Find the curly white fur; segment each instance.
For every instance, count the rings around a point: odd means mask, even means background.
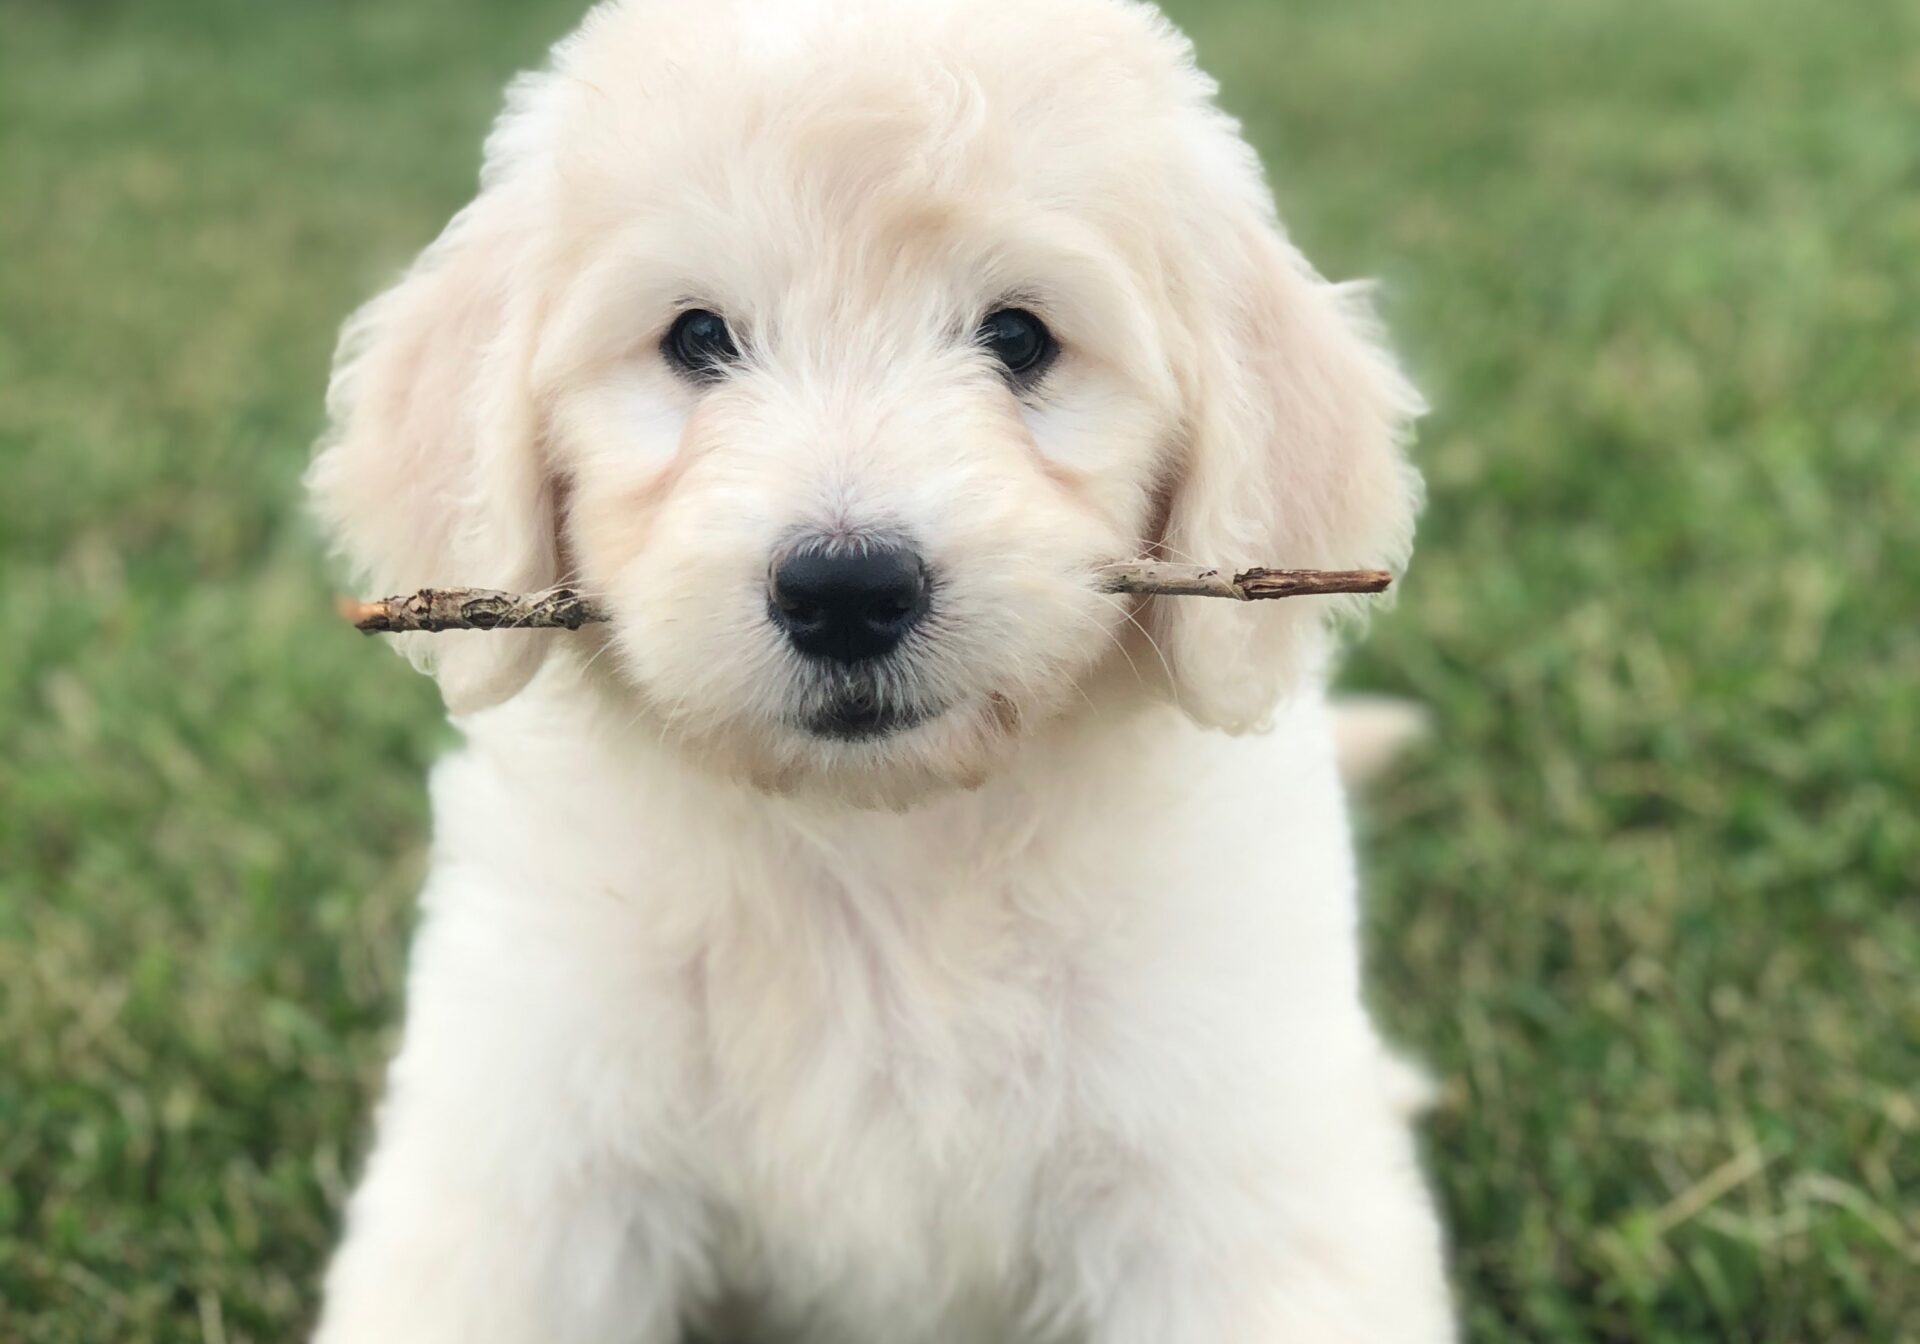
[[[1221,564],[1353,567],[1403,563],[1419,493],[1400,444],[1418,406],[1354,292],[1322,282],[1279,232],[1260,169],[1179,36],[1151,8],[1122,0],[706,0],[626,0],[597,8],[544,72],[518,81],[488,146],[481,193],[404,279],[348,325],[329,403],[335,426],[309,477],[322,516],[375,590],[578,582],[617,613],[605,633],[456,635],[416,641],[469,739],[435,774],[436,841],[400,1051],[318,1329],[322,1344],[666,1343],[690,1322],[729,1338],[1159,1344],[1450,1339],[1437,1226],[1413,1158],[1406,1073],[1384,1050],[1361,1003],[1354,868],[1322,681],[1325,604],[1120,603],[1093,590],[1094,565],[1152,549]],[[880,527],[911,536],[940,576],[937,616],[892,665],[886,690],[927,720],[883,740],[828,741],[804,727],[818,681],[767,620],[766,567],[785,536]],[[1015,301],[1044,315],[1065,351],[1042,386],[1016,396],[968,337],[987,310]],[[696,386],[660,358],[662,333],[688,305],[724,312],[747,355],[723,382]]]

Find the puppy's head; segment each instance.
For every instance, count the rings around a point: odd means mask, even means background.
[[[1254,727],[1315,657],[1327,604],[1116,600],[1095,590],[1098,565],[1146,553],[1225,566],[1397,566],[1408,550],[1418,484],[1399,447],[1418,400],[1379,347],[1359,301],[1318,278],[1279,232],[1258,165],[1179,38],[1148,8],[1119,0],[1038,0],[1006,8],[949,0],[724,0],[694,8],[631,0],[597,9],[544,73],[519,82],[489,143],[481,193],[405,278],[349,323],[329,400],[334,428],[309,477],[323,515],[374,591],[452,584],[529,590],[567,579],[615,613],[601,666],[667,738],[762,784],[888,801],[984,778],[1024,733],[1144,685],[1214,727]],[[416,638],[456,713],[508,699],[569,635],[515,633]]]

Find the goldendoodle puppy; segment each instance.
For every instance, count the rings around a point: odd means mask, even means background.
[[[1097,591],[1094,568],[1133,555],[1308,567],[1398,566],[1407,556],[1420,489],[1400,450],[1417,403],[1353,293],[1322,281],[1283,237],[1257,162],[1172,27],[1131,0],[624,0],[597,8],[542,72],[517,81],[488,145],[480,193],[401,281],[348,325],[330,398],[334,425],[309,477],[321,514],[371,590],[575,583],[615,614],[597,631],[413,637],[467,738],[433,776],[436,837],[401,1046],[318,1329],[323,1344],[667,1344],[689,1328],[752,1340],[1279,1344],[1450,1339],[1439,1235],[1408,1132],[1413,1092],[1362,1008],[1349,830],[1324,692],[1328,604],[1123,600]]]

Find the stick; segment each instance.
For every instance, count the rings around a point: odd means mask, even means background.
[[[1098,572],[1099,590],[1110,593],[1154,596],[1207,597],[1241,601],[1263,601],[1305,596],[1385,593],[1393,584],[1393,576],[1385,570],[1336,571],[1252,569],[1231,575],[1216,569],[1140,560],[1111,564]]]
[[[415,594],[365,602],[342,598],[336,604],[341,615],[366,634],[429,633],[464,630],[531,629],[579,629],[586,625],[606,622],[608,617],[575,590],[558,588],[527,596],[477,589],[428,589]]]
[[[385,634],[508,629],[576,629],[610,620],[610,616],[574,589],[558,588],[528,596],[476,589],[435,589],[368,602],[341,599],[340,614],[364,633]],[[1391,587],[1392,575],[1384,571],[1325,571],[1253,569],[1231,575],[1220,570],[1140,560],[1106,566],[1095,575],[1098,591],[1124,595],[1215,598],[1247,602],[1339,594],[1379,594]]]

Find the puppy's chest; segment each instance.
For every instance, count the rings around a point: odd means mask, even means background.
[[[1058,1134],[1069,1053],[1071,969],[1054,937],[1023,923],[994,892],[936,893],[919,901],[812,892],[774,921],[736,921],[707,946],[694,972],[698,1024],[695,1064],[705,1105],[696,1145],[711,1197],[732,1242],[735,1275],[750,1277],[775,1264],[786,1281],[766,1289],[803,1296],[859,1280],[878,1292],[887,1284],[959,1284],[1007,1278],[1026,1208]]]

